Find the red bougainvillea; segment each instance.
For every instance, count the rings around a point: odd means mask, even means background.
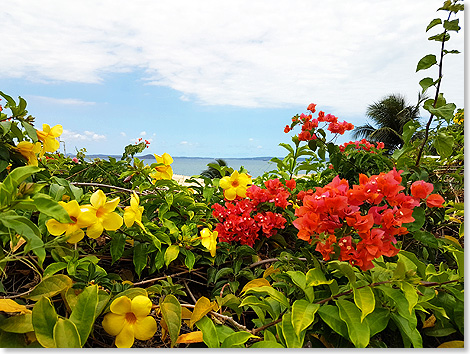
[[[298,218],[292,222],[298,230],[298,238],[310,243],[314,241],[318,242],[316,248],[323,256],[324,260],[329,260],[334,253],[340,261],[347,261],[363,270],[373,268],[372,260],[384,255],[390,257],[396,255],[399,250],[393,245],[397,242],[395,236],[404,234],[408,232],[404,224],[410,223],[415,220],[412,216],[413,208],[420,205],[421,199],[427,199],[427,206],[441,206],[444,200],[437,194],[429,195],[433,188],[432,184],[421,181],[414,182],[411,188],[412,195],[406,195],[402,192],[405,188],[401,185],[402,179],[400,175],[403,171],[397,171],[395,168],[387,173],[382,173],[368,177],[361,173],[359,180],[359,185],[354,185],[350,188],[348,181],[337,176],[326,187],[316,187],[316,191],[310,190],[300,192],[297,198],[302,201],[302,206],[297,209],[295,214]]]

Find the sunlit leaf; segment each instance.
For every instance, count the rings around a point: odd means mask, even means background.
[[[171,346],[173,347],[179,335],[181,324],[181,306],[179,302],[175,296],[171,295],[166,295],[164,301],[160,305],[161,312],[167,326],[171,341]]]
[[[0,311],[10,313],[17,313],[17,312],[21,314],[31,313],[32,311],[28,309],[27,309],[25,305],[21,305],[11,299],[0,299]]]
[[[196,331],[187,333],[180,335],[177,340],[176,343],[181,343],[186,344],[203,342],[203,332],[201,331]]]

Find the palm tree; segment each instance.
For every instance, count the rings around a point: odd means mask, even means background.
[[[216,178],[221,178],[223,177],[219,171],[215,168],[211,166],[208,166],[208,168],[206,170],[202,171],[200,175],[206,177],[213,179]],[[222,159],[215,159],[216,162],[220,167],[227,166],[227,163]],[[224,174],[227,175],[227,172]]]
[[[414,106],[408,104],[404,96],[400,94],[393,94],[386,96],[379,101],[368,106],[366,112],[366,116],[372,120],[379,128],[376,128],[367,122],[365,125],[355,127],[353,134],[354,139],[360,139],[365,138],[373,142],[383,142],[386,149],[390,152],[402,146],[404,142],[402,137],[404,125],[411,120],[418,120],[420,116],[419,110],[421,103],[428,98],[420,93],[418,94],[418,103]]]

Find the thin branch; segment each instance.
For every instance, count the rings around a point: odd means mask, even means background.
[[[188,273],[192,271],[201,270],[205,268],[203,267],[199,267],[201,268],[194,269],[190,271],[191,270],[187,270],[177,273],[156,278],[146,280],[139,282],[133,284],[135,285],[133,286],[146,284],[158,281],[167,279],[167,277],[171,277],[170,278],[178,276],[183,274]]]
[[[71,182],[70,184],[77,186],[90,186],[97,187],[108,188],[117,190],[125,192],[132,193],[134,192],[138,194],[142,195],[142,193],[138,191],[120,187],[104,184],[99,183],[85,182]]]

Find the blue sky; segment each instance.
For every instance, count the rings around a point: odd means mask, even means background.
[[[314,2],[305,0],[271,1],[184,1],[158,2],[146,0],[128,1],[83,1],[74,3],[54,0],[13,0],[0,10],[0,20],[4,33],[0,55],[0,90],[15,98],[22,96],[27,100],[29,113],[36,117],[36,126],[61,124],[65,128],[62,138],[68,153],[84,147],[89,153],[121,154],[124,146],[141,137],[152,142],[146,152],[160,154],[167,152],[174,156],[231,157],[283,156],[284,150],[277,145],[290,139],[282,130],[294,114],[304,112],[310,102],[317,103],[317,108],[356,125],[365,124],[364,113],[368,105],[391,93],[403,93],[411,104],[416,101],[420,80],[426,76],[437,77],[437,68],[415,73],[417,61],[426,54],[438,54],[438,43],[426,41],[433,32],[424,33],[428,22],[444,13],[435,11],[444,2],[435,0],[398,0]],[[464,101],[463,54],[446,56],[442,90],[448,100],[463,108]],[[463,51],[463,29],[457,34],[453,33],[448,48]],[[339,142],[349,141],[351,137],[346,134]]]

